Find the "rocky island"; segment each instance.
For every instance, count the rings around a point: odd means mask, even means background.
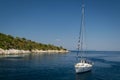
[[[50,53],[65,53],[69,51],[61,46],[60,47],[52,45],[53,44],[47,44],[39,43],[34,41],[28,40],[25,38],[14,37],[10,35],[5,35],[7,34],[0,33],[0,54],[16,54],[31,53],[47,53],[45,52]]]

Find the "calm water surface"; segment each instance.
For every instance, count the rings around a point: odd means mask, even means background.
[[[23,55],[17,56],[0,56],[0,80],[37,80],[120,80],[120,52],[116,52],[112,51],[113,52],[97,51],[90,51],[88,52],[87,52],[86,56],[94,62],[94,66],[92,72],[89,72],[81,74],[75,74],[74,65],[77,62],[76,57],[76,52],[70,52],[67,54],[33,54],[27,55],[21,56]]]

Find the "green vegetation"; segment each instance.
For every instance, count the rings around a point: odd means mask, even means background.
[[[62,49],[67,50],[62,47],[58,47],[50,44],[44,44],[40,43],[25,39],[25,38],[14,37],[10,35],[5,35],[7,34],[0,33],[0,48],[5,49],[11,49],[26,50],[31,50],[29,51],[37,49],[40,50],[62,50],[60,49],[64,50]]]

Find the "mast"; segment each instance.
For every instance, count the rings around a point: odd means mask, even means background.
[[[79,52],[80,53],[81,51],[81,56],[79,57],[83,58],[83,56],[82,56],[84,52],[83,48],[84,44],[83,46],[84,42],[84,33],[85,21],[85,17],[84,16],[85,12],[84,14],[85,9],[83,1],[84,2],[83,0],[82,1],[82,9],[81,22],[80,30],[79,35],[78,46],[78,50],[77,57]]]

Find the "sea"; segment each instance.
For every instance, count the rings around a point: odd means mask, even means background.
[[[52,53],[36,54],[30,53],[32,54],[18,55],[0,55],[0,80],[120,80],[120,52],[118,51],[86,51],[85,55],[87,59],[88,59],[94,62],[94,65],[92,71],[84,73],[76,74],[75,72],[74,65],[78,62],[78,58],[76,56],[76,51],[72,51],[68,53]]]

